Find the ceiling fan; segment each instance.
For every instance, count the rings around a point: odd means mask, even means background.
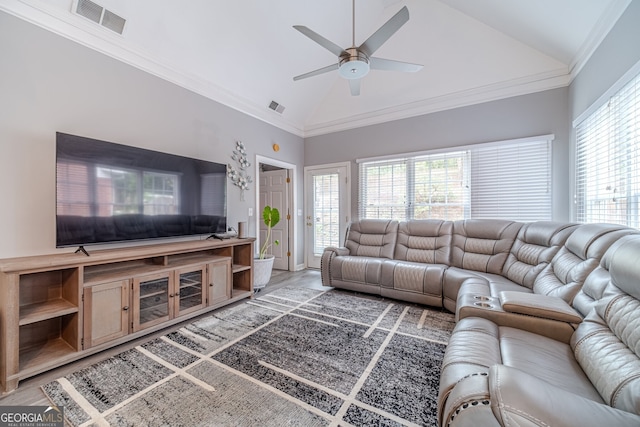
[[[369,69],[409,72],[416,72],[423,68],[423,65],[409,63],[373,57],[373,53],[379,48],[397,31],[409,20],[409,12],[406,5],[358,47],[355,46],[355,0],[352,1],[352,47],[344,49],[305,26],[297,25],[292,27],[331,52],[338,56],[338,62],[328,66],[294,77],[295,81],[329,72],[337,69],[340,75],[349,81],[351,95],[356,96],[360,94],[360,79],[369,73]]]

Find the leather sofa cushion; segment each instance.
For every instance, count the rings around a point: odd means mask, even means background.
[[[638,300],[640,300],[640,239],[636,236],[629,236],[619,240],[618,244],[612,251],[608,260],[611,266],[609,266],[612,282],[616,287]]]
[[[398,222],[391,220],[364,219],[350,224],[345,243],[345,247],[349,249],[350,255],[355,256],[375,257],[393,259],[397,236]]]
[[[588,399],[581,398],[556,387],[551,387],[544,381],[523,371],[500,365],[493,366],[488,374],[489,390],[493,412],[502,426],[529,426],[533,427],[548,426],[605,426],[610,427],[617,426],[624,427],[637,425],[638,419],[630,414],[616,410]]]
[[[414,292],[442,297],[443,279],[444,273],[447,267],[441,264],[427,264],[416,262],[385,260],[382,266],[382,271],[380,285],[383,287],[410,292]]]
[[[573,393],[595,401],[602,402],[602,398],[578,364],[569,345],[537,334],[508,327],[500,327],[500,345],[503,364],[524,371],[553,385]]]
[[[379,285],[381,276],[383,259],[363,256],[354,256],[349,255],[332,258],[331,280],[336,280],[350,282],[358,282],[366,284]]]
[[[502,275],[514,282],[531,289],[537,276],[552,259],[576,228],[577,224],[549,221],[538,221],[523,225],[516,238],[504,265]]]
[[[534,283],[533,289],[535,293],[539,294],[557,296],[572,304],[575,295],[579,292],[587,277],[599,264],[601,259],[612,244],[625,235],[637,233],[635,230],[618,225],[608,224],[583,224],[574,231],[560,250],[554,257],[550,264],[539,274]]]
[[[598,302],[592,312],[578,328],[571,342],[576,358],[607,404],[616,408],[640,415],[640,337],[640,301],[627,294],[621,292],[616,295],[606,297]]]
[[[557,387],[597,402],[603,401],[600,395],[574,357],[572,349],[569,345],[537,334],[509,327],[499,327],[487,319],[468,317],[460,320],[454,329],[443,361],[441,379],[441,395],[448,392],[461,378],[475,373],[486,372],[495,364],[501,364],[522,370]]]
[[[497,274],[501,273],[507,257],[515,239],[523,223],[503,220],[492,220],[472,219],[455,221],[453,226],[451,266],[476,271]]]
[[[599,266],[587,276],[581,289],[574,298],[572,306],[584,317],[586,317],[598,301],[603,298],[605,290],[611,279],[609,272],[608,262],[603,258]]]
[[[414,262],[418,262],[432,264],[443,264],[448,265],[450,261],[452,233],[453,223],[449,221],[437,220],[410,220],[399,224],[398,231],[398,235],[395,252],[394,259]]]
[[[499,300],[504,311],[523,315],[539,317],[571,323],[580,323],[582,320],[582,316],[563,300],[557,297],[535,294],[529,294],[521,292],[505,291],[499,293]]]

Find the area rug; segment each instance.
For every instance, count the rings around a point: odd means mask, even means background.
[[[73,426],[391,426],[435,426],[439,375],[446,344],[454,325],[454,315],[437,309],[339,290],[324,291],[300,287],[285,287],[240,304],[219,310],[178,330],[47,384],[42,388],[53,404],[64,406],[68,423]]]

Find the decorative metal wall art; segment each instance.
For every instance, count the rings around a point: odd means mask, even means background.
[[[244,145],[241,141],[236,141],[236,145],[230,158],[238,163],[236,168],[231,164],[227,164],[227,175],[234,185],[240,188],[241,192],[241,200],[244,200],[244,191],[249,189],[249,184],[253,182],[251,176],[247,174],[247,170],[251,165],[247,158],[247,154]]]

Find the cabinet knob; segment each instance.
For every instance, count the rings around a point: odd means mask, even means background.
[[[129,306],[124,306],[123,309],[123,311],[128,311],[129,310]]]

